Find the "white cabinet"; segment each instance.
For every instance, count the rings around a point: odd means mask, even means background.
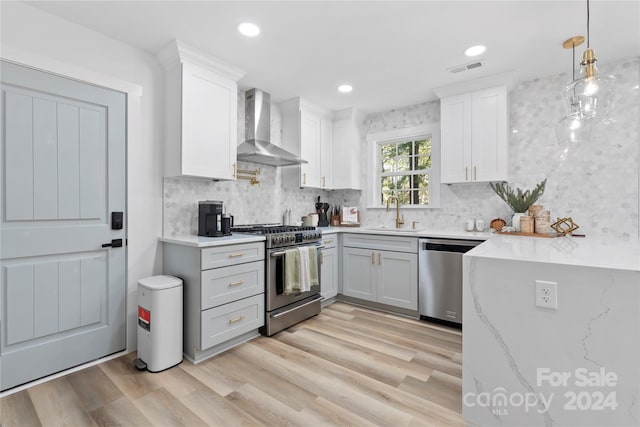
[[[165,242],[163,247],[164,273],[183,279],[184,321],[184,336],[183,352],[190,361],[197,363],[248,339],[257,336],[259,328],[264,325],[265,300],[264,294],[265,267],[263,242],[229,245],[201,249],[197,247]]]
[[[322,188],[331,189],[333,148],[333,141],[332,116],[330,112],[321,108],[308,103],[300,98],[296,98],[279,104],[282,116],[282,147],[287,150],[299,156],[308,163],[297,166],[286,167],[283,171],[284,181],[298,187]]]
[[[507,89],[505,85],[494,87],[448,97],[441,99],[441,183],[504,181],[508,178],[507,119]]]
[[[441,183],[451,183],[503,181],[508,180],[508,89],[515,79],[515,72],[506,72],[500,74],[434,89],[441,100]]]
[[[332,189],[362,189],[361,176],[361,167],[363,157],[362,153],[361,136],[361,127],[364,120],[364,115],[353,108],[334,112],[333,129],[333,162],[332,185]]]
[[[207,57],[181,42],[175,41],[156,55],[165,68],[165,176],[189,176],[216,179],[234,179],[234,166],[236,162],[237,148],[237,80],[243,76],[244,72]]]
[[[321,287],[320,292],[324,301],[337,297],[338,292],[339,272],[337,238],[337,234],[331,234],[323,237],[321,244],[324,246],[321,253]]]
[[[414,311],[418,310],[418,280],[417,239],[402,237],[346,234],[343,241],[343,295],[350,297]]]

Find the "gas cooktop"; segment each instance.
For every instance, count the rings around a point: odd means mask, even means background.
[[[271,248],[300,245],[314,243],[321,239],[322,233],[314,227],[293,226],[276,224],[258,224],[256,225],[237,225],[232,228],[232,232],[263,235],[266,235],[266,247]]]

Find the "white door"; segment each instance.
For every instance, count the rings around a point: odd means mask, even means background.
[[[0,196],[0,288],[0,389],[6,389],[125,349],[126,223],[119,229],[112,223],[112,212],[121,212],[125,219],[125,140],[126,130],[124,94],[8,63],[2,61],[1,78],[2,104]],[[102,247],[117,240],[121,238],[123,247]]]
[[[471,95],[467,93],[441,99],[441,183],[457,183],[472,181],[471,160]]]
[[[505,86],[498,87],[481,90],[472,93],[472,128],[473,142],[472,147],[473,181],[500,181],[507,180],[508,176],[507,166],[508,162],[507,143],[507,107],[506,103],[507,95],[507,90]]]
[[[330,248],[322,249],[321,264],[321,294],[325,300],[335,297],[337,293],[338,280],[337,247]]]
[[[310,187],[321,188],[320,167],[321,121],[319,117],[301,110],[300,114],[301,150],[301,158],[309,163],[301,165],[301,177],[302,187]]]
[[[418,266],[416,254],[386,251],[378,252],[381,260],[378,280],[378,302],[397,307],[413,310],[418,310],[418,288],[416,285],[418,282]]]
[[[377,269],[375,265],[375,258],[373,250],[352,248],[343,248],[343,295],[370,301],[377,301]]]

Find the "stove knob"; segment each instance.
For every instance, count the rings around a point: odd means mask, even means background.
[[[284,238],[283,236],[279,236],[278,239],[278,243],[282,244],[284,242]]]
[[[295,240],[295,236],[291,235],[293,236],[289,236],[288,238],[288,242],[294,242]]]

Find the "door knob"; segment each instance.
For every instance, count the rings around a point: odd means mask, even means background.
[[[110,242],[112,243],[108,243],[102,244],[103,249],[104,248],[109,247],[117,248],[118,247],[122,247],[123,245],[122,239],[114,239]]]

